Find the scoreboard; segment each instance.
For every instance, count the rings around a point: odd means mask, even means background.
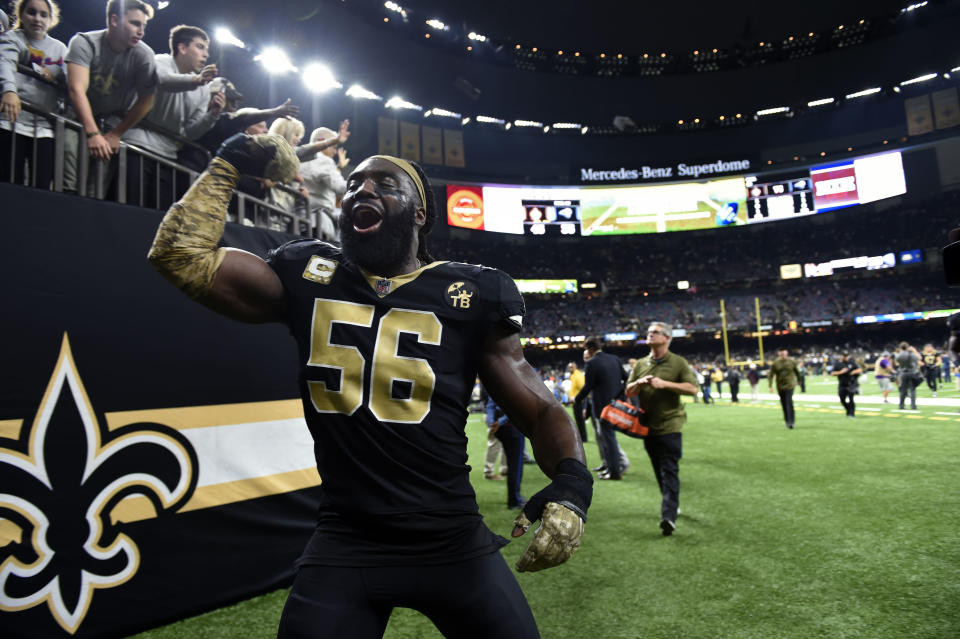
[[[747,190],[747,211],[748,223],[772,221],[815,213],[812,181],[808,171],[770,176],[748,176],[744,179]]]
[[[520,200],[524,210],[523,235],[548,236],[569,236],[580,235],[580,200],[530,200]]]

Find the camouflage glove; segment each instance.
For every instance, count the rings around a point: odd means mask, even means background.
[[[252,136],[240,133],[227,139],[219,148],[216,155],[235,167],[240,173],[258,177],[264,177],[279,183],[291,182],[296,175],[300,165],[294,150],[282,136],[269,134]]]
[[[515,519],[513,537],[523,535],[537,518],[543,521],[516,565],[517,570],[532,572],[562,564],[570,558],[580,545],[587,510],[591,502],[593,478],[586,466],[575,459],[569,458],[558,463],[552,483],[531,497],[521,514]]]

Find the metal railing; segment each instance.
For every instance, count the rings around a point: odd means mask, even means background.
[[[24,173],[19,183],[33,187],[51,189],[58,192],[74,192],[81,196],[105,199],[164,211],[182,195],[198,176],[198,172],[141,147],[122,142],[115,157],[108,163],[90,161],[84,127],[77,121],[64,115],[66,100],[64,95],[59,113],[52,113],[21,100],[22,110],[34,115],[33,136],[16,135],[16,127],[11,127],[9,149],[0,149],[9,161],[8,175],[0,175],[1,181],[18,182],[18,144],[29,144],[29,171]],[[289,209],[235,189],[236,207],[232,205],[228,220],[247,225],[314,237],[320,233],[319,212],[310,212],[308,200],[299,192],[282,184],[276,188],[290,195],[295,205]],[[50,158],[41,159],[41,138],[37,138],[41,118],[50,123],[53,131],[53,174],[49,184],[39,184],[38,165]],[[172,132],[143,121],[137,126],[161,134],[177,142],[201,150],[209,161],[210,155],[205,148]],[[40,77],[33,70],[19,65],[18,72],[35,78]]]

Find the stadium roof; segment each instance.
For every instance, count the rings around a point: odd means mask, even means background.
[[[892,14],[911,4],[909,0],[804,0],[800,2],[779,2],[767,0],[726,0],[722,2],[687,0],[665,2],[609,0],[557,0],[550,2],[503,0],[462,1],[432,0],[406,0],[400,3],[419,13],[455,24],[466,23],[472,29],[502,40],[531,43],[550,49],[577,48],[589,51],[618,51],[637,53],[645,50],[674,51],[713,47],[725,48],[744,41],[784,38],[802,33],[824,31],[845,23]],[[364,0],[355,4],[383,5],[376,0]]]

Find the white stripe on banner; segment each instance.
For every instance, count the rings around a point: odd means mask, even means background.
[[[302,407],[298,400],[273,401],[185,407],[109,413],[105,415],[109,431],[116,430],[126,425],[141,422],[159,423],[177,429],[191,444],[197,455],[197,486],[191,498],[180,508],[180,512],[209,508],[251,499],[309,488],[321,484],[313,455],[313,442],[302,414]],[[111,514],[113,521],[136,521],[151,518],[156,514],[149,500],[142,496],[132,496],[122,500]]]
[[[240,480],[314,468],[313,441],[303,418],[188,429],[180,432],[190,441],[196,451],[199,462],[198,487]]]

